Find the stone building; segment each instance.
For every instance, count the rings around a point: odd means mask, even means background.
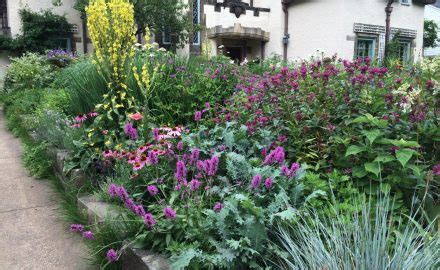
[[[386,32],[391,38],[397,33],[399,42],[399,56],[404,60],[416,60],[422,55],[424,11],[426,4],[433,4],[436,0],[272,0],[188,0],[192,9],[194,22],[202,24],[205,30],[194,35],[194,40],[182,51],[186,53],[198,53],[203,42],[209,42],[212,49],[212,54],[226,53],[239,61],[248,58],[264,58],[274,54],[281,55],[288,59],[306,58],[319,52],[331,55],[335,53],[344,58],[369,57],[379,59],[383,58],[385,49]],[[386,22],[387,14],[389,15],[390,23],[389,31],[387,31]]]

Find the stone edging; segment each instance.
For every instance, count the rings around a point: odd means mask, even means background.
[[[169,262],[165,256],[145,250],[138,249],[128,246],[125,250],[125,252],[122,257],[122,269],[139,270],[166,270],[171,269]],[[105,222],[106,218],[115,218],[123,214],[123,212],[113,205],[99,200],[93,196],[83,196],[77,198],[77,206],[79,210],[86,214],[89,224],[101,224]],[[80,169],[75,169],[68,173],[63,171],[66,160],[70,156],[68,151],[51,148],[46,150],[48,154],[54,161],[54,171],[65,188],[67,184],[80,188],[87,182],[88,178]]]

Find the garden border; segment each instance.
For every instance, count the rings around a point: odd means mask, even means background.
[[[122,257],[122,269],[139,270],[166,270],[171,269],[170,264],[166,257],[162,255],[146,250],[137,249],[133,247],[129,246],[124,250]],[[109,203],[101,201],[92,195],[87,195],[83,196],[77,196],[77,207],[80,211],[82,213],[86,214],[89,224],[104,224],[106,219],[121,215],[123,212]],[[64,173],[64,165],[71,153],[61,149],[49,148],[46,151],[48,155],[54,162],[53,169],[58,179],[65,190],[68,184],[78,188],[83,187],[88,179],[85,173],[79,169],[75,169],[68,173]]]

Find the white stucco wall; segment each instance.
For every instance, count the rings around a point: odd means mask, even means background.
[[[385,19],[386,15],[384,9],[386,5],[386,1],[382,0],[317,0],[313,1],[298,1],[289,8],[290,15],[289,30],[291,37],[288,55],[289,58],[306,57],[315,54],[317,49],[324,50],[329,56],[337,52],[340,57],[351,59],[354,54],[354,42],[353,38],[355,35],[353,28],[354,23],[359,23],[385,26]],[[393,4],[394,9],[391,16],[391,27],[409,29],[417,31],[417,37],[415,41],[416,50],[415,58],[419,57],[422,50],[423,36],[423,28],[424,6],[419,4],[403,5],[397,1]]]
[[[430,5],[427,5],[425,9],[425,19],[427,20],[431,20],[435,21],[440,27],[440,8],[435,7]],[[429,48],[425,49],[424,54],[426,56],[431,57],[440,55],[440,46],[438,46],[434,48]],[[438,33],[439,37],[440,35],[440,30]]]
[[[289,25],[290,41],[288,47],[288,59],[305,58],[316,54],[317,50],[323,51],[330,55],[337,53],[341,57],[349,59],[353,58],[355,42],[354,23],[359,23],[385,26],[385,0],[296,0],[289,8]],[[284,14],[282,10],[281,0],[254,0],[254,7],[271,8],[270,12],[261,12],[259,17],[253,16],[253,11],[248,11],[238,19],[226,9],[222,9],[222,12],[214,12],[214,5],[205,5],[206,23],[207,28],[218,26],[230,27],[239,22],[244,27],[252,27],[259,28],[270,33],[270,40],[266,45],[266,55],[275,54],[281,55],[283,51],[282,39],[284,32]],[[417,30],[417,37],[414,42],[416,49],[414,56],[418,58],[422,52],[424,6],[420,4],[401,5],[398,0],[393,4],[394,9],[391,18],[391,27]]]
[[[235,15],[236,14],[230,13],[229,8],[224,9],[222,8],[221,12],[215,12],[215,7],[212,5],[205,5],[204,9],[206,17],[206,27],[211,28],[217,26],[221,26],[224,28],[233,27],[235,23],[239,23],[243,27],[253,27],[260,28],[265,31],[269,31],[269,24],[272,23],[269,19],[270,19],[270,13],[266,12],[260,12],[259,16],[254,16],[252,11],[246,11],[246,14],[241,15],[238,19]]]
[[[52,0],[7,0],[8,19],[9,25],[11,29],[11,35],[15,36],[21,32],[21,22],[19,13],[19,9],[28,8],[33,11],[37,11],[50,9],[56,14],[65,15],[69,23],[74,24],[78,26],[78,32],[73,35],[82,38],[82,23],[80,13],[73,8],[76,0],[63,0],[61,6],[55,6],[52,4]],[[76,48],[79,53],[83,53],[83,47],[82,43],[77,43]]]

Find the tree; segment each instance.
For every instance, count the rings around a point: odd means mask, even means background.
[[[199,26],[194,26],[190,17],[187,12],[188,5],[184,4],[181,0],[130,0],[134,7],[135,19],[138,29],[136,34],[144,34],[145,28],[148,27],[150,31],[158,36],[162,35],[163,31],[170,31],[172,34],[172,38],[173,44],[177,47],[183,46],[184,44],[188,42],[189,38],[193,32],[198,31]],[[90,0],[76,0],[75,8],[84,14],[84,10]]]
[[[425,20],[424,25],[423,48],[429,48],[434,47],[436,46],[438,41],[439,41],[438,34],[439,27],[434,21],[430,20]]]

